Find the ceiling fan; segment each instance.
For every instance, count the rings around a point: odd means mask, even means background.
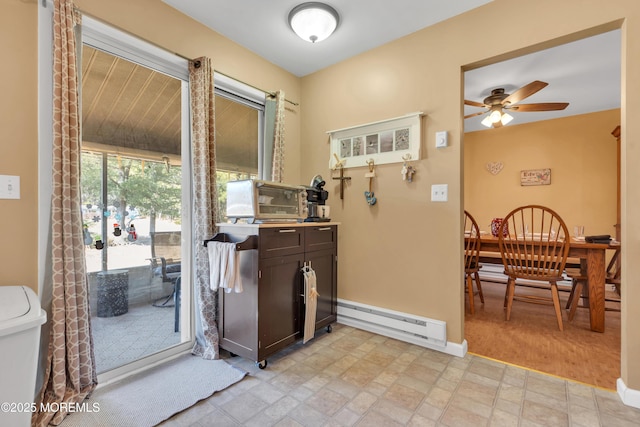
[[[481,122],[484,126],[497,128],[505,125],[514,118],[504,111],[532,112],[562,110],[567,107],[570,103],[541,103],[513,105],[532,95],[547,86],[548,83],[536,80],[520,88],[511,94],[506,94],[503,88],[496,88],[491,91],[491,95],[484,99],[482,103],[468,100],[464,100],[465,105],[488,108],[486,111],[465,115],[465,119],[488,113],[487,117]]]

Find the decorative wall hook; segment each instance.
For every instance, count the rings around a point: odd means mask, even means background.
[[[411,154],[408,153],[402,156],[403,161],[403,166],[401,170],[402,179],[408,181],[408,182],[412,182],[412,178],[414,173],[416,172],[415,168],[407,163],[411,158]]]
[[[369,167],[369,172],[365,174],[365,178],[369,178],[369,191],[364,192],[367,203],[371,206],[376,204],[377,200],[372,190],[372,181],[375,176],[374,163],[374,159],[370,159],[366,162]]]

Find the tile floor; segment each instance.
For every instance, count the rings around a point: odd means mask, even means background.
[[[249,372],[245,379],[165,421],[161,426],[447,426],[453,427],[478,426],[583,426],[640,426],[640,410],[623,405],[615,392],[600,389],[508,365],[470,354],[459,358],[342,325],[334,325],[332,333],[321,332],[307,345],[297,344],[268,359],[268,366],[262,371],[253,362],[222,352],[221,356],[230,363]]]
[[[92,317],[92,331],[94,342],[94,350],[96,361],[96,367],[98,374],[126,364],[143,357],[175,345],[180,342],[180,332],[174,332],[174,307],[153,307],[150,302],[144,304],[130,305],[128,312],[119,316],[109,317]]]

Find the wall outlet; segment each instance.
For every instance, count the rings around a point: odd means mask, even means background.
[[[436,132],[436,148],[440,148],[447,147],[448,145],[448,136],[447,131],[438,131],[440,132]]]
[[[446,202],[448,199],[448,184],[435,184],[431,186],[431,202]]]

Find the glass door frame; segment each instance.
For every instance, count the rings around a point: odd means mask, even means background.
[[[182,90],[182,129],[181,133],[182,179],[182,276],[180,322],[182,343],[162,351],[98,375],[99,387],[145,370],[191,351],[195,342],[195,330],[192,281],[193,257],[192,244],[192,207],[191,135],[188,61],[149,43],[116,29],[90,17],[82,16],[82,42],[128,60],[164,73],[181,80]],[[38,68],[39,86],[38,90],[39,164],[39,192],[38,233],[40,237],[38,245],[38,285],[40,298],[45,304],[47,296],[43,294],[44,284],[50,275],[50,269],[47,265],[49,249],[48,239],[50,215],[50,203],[52,192],[50,180],[51,172],[53,132],[51,125],[53,113],[52,98],[53,87],[52,74],[52,7],[38,7]]]

